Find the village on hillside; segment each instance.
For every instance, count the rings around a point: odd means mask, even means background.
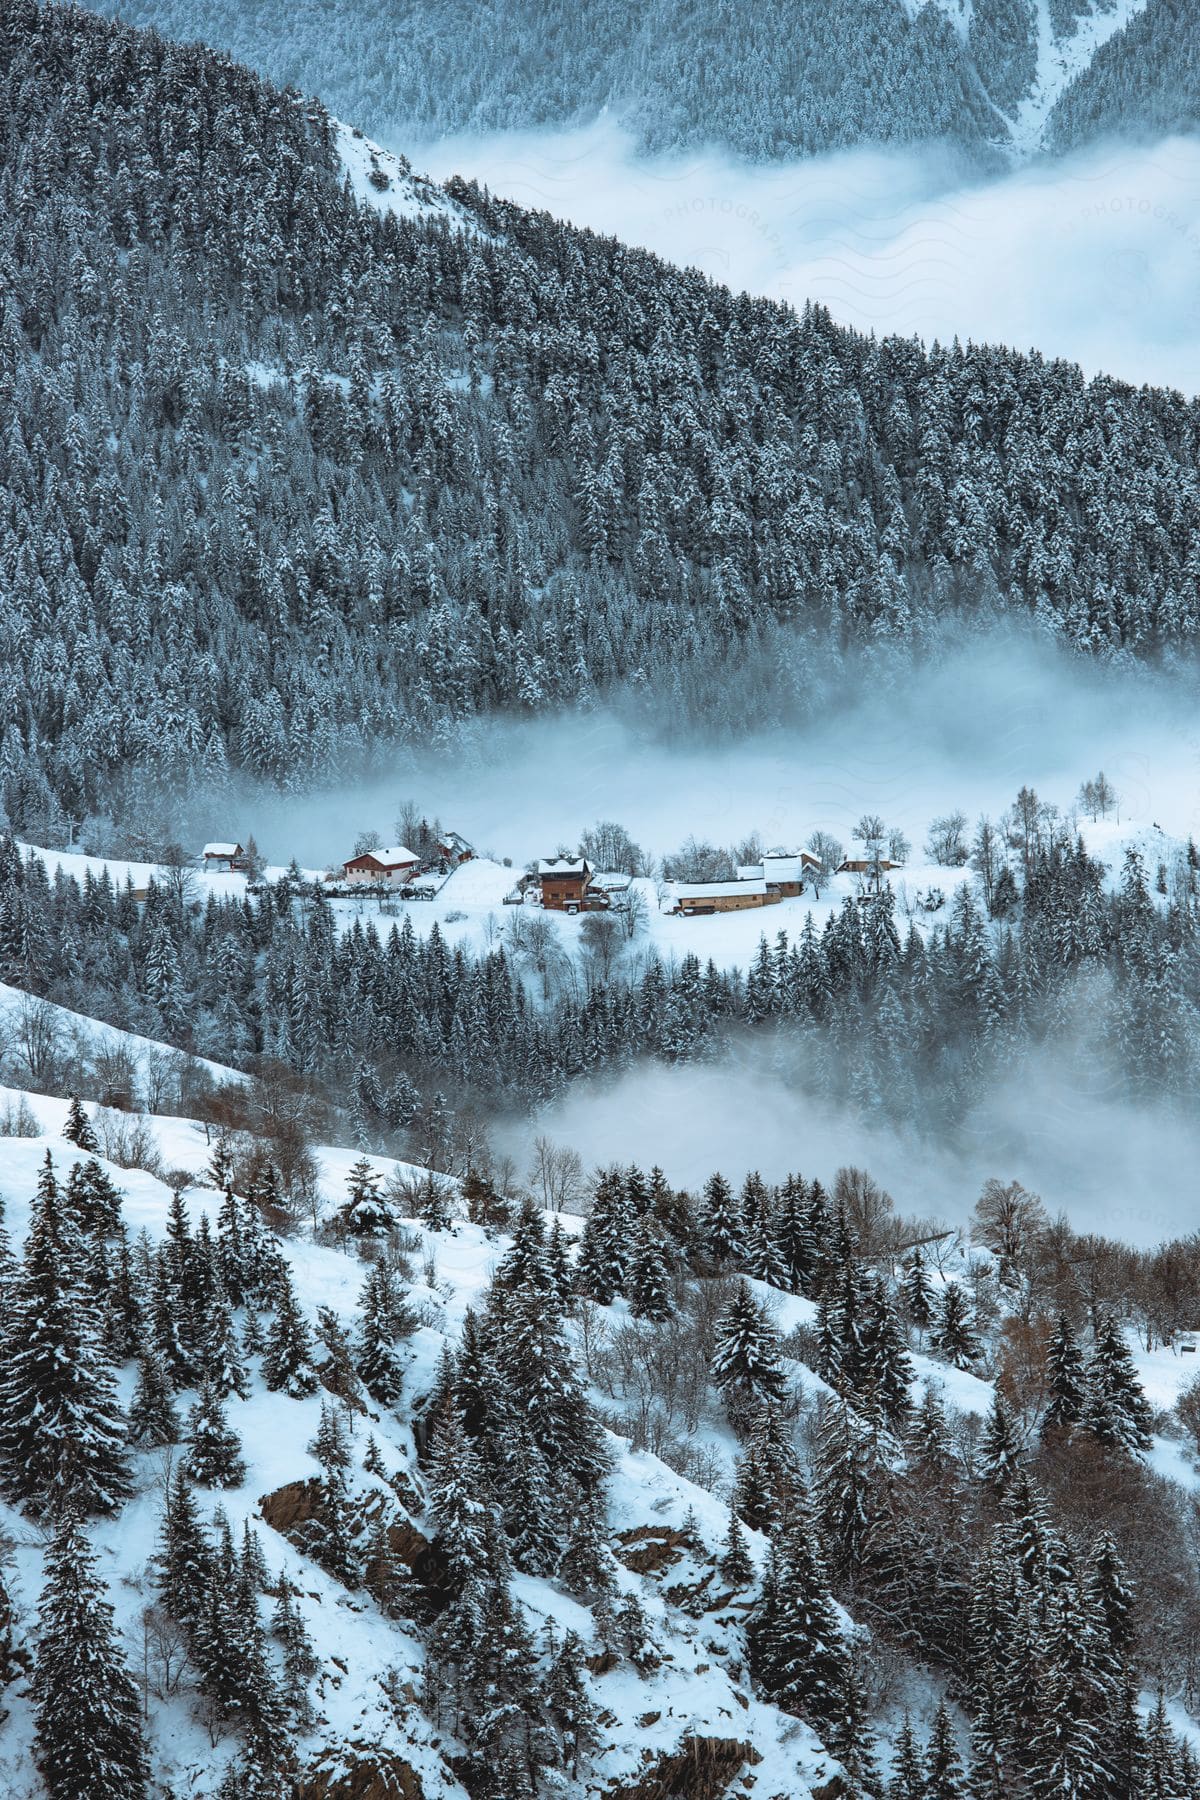
[[[901,865],[882,853],[881,840],[868,840],[864,855],[831,857],[800,849],[773,848],[763,852],[759,861],[737,865],[731,879],[695,880],[668,878],[660,884],[659,911],[688,918],[760,908],[812,892],[816,898],[833,875],[858,876],[857,897],[867,903],[882,891],[884,876]],[[352,855],[319,877],[328,898],[380,897],[417,901],[435,899],[458,869],[477,858],[475,847],[458,831],[422,826],[417,847],[360,842]],[[558,853],[533,862],[501,897],[504,905],[526,905],[571,915],[622,910],[627,905],[635,877],[628,869],[601,869],[586,856]],[[236,841],[207,842],[199,858],[204,871],[240,873],[253,880],[260,872],[260,860],[250,838],[247,847]]]
[[[810,831],[803,845],[768,842],[752,829],[723,847],[689,835],[675,851],[649,854],[619,824],[604,820],[524,861],[447,827],[412,801],[403,801],[389,835],[363,830],[322,867],[260,854],[254,836],[224,835],[193,849],[177,845],[144,862],[99,854],[99,848],[54,850],[22,844],[23,853],[79,880],[104,876],[144,903],[153,884],[172,883],[196,898],[261,893],[267,885],[287,881],[302,904],[322,896],[340,932],[407,915],[420,937],[436,928],[451,947],[482,956],[502,943],[522,961],[575,963],[589,982],[605,981],[628,956],[673,962],[695,952],[721,969],[748,967],[769,924],[797,937],[810,915],[819,930],[847,905],[866,910],[885,901],[901,927],[927,935],[951,916],[961,886],[971,884],[990,919],[1010,918],[1018,894],[1010,864],[1019,854],[1023,797],[1046,830],[1085,835],[1091,852],[1103,856],[1113,881],[1128,845],[1135,845],[1159,895],[1169,893],[1175,868],[1196,855],[1191,846],[1147,822],[1122,821],[1110,782],[1085,781],[1074,804],[1062,811],[1026,790],[996,824],[953,810],[930,821],[916,849],[901,830],[870,813],[844,823],[849,850],[826,827]],[[537,838],[523,825],[523,850],[538,849]]]

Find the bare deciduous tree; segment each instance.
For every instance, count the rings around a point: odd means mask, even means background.
[[[529,1174],[530,1185],[546,1211],[574,1210],[584,1196],[583,1164],[578,1152],[567,1146],[556,1145],[549,1137],[540,1136],[535,1139]]]

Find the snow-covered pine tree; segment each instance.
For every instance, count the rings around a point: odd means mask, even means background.
[[[980,1439],[978,1460],[980,1474],[997,1494],[1004,1494],[1020,1461],[1020,1441],[1015,1418],[1001,1391],[997,1387]]]
[[[346,1176],[347,1197],[336,1215],[339,1226],[350,1236],[362,1239],[386,1237],[396,1224],[394,1211],[381,1192],[382,1174],[362,1155],[352,1165]]]
[[[344,1409],[322,1399],[318,1429],[314,1439],[309,1446],[309,1451],[325,1470],[336,1467],[346,1470],[353,1460]]]
[[[924,1761],[925,1783],[920,1800],[962,1800],[965,1792],[963,1767],[950,1714],[944,1701],[939,1701],[934,1717]]]
[[[71,1096],[62,1134],[66,1140],[90,1156],[99,1155],[100,1146],[94,1130],[78,1096]]]
[[[606,1171],[597,1183],[592,1208],[585,1221],[575,1270],[576,1286],[580,1293],[602,1305],[609,1305],[615,1296],[624,1293],[629,1265],[630,1244],[633,1222],[623,1180],[618,1169]]]
[[[217,1292],[208,1308],[207,1329],[199,1351],[199,1364],[201,1379],[211,1385],[219,1400],[227,1400],[232,1394],[244,1400],[249,1394],[249,1382],[230,1306],[223,1293]]]
[[[267,1335],[262,1367],[263,1378],[269,1390],[285,1392],[295,1398],[302,1398],[317,1391],[319,1380],[313,1364],[313,1345],[309,1328],[297,1301],[289,1269],[284,1263],[280,1270],[273,1293],[274,1316]]]
[[[638,1674],[644,1677],[662,1665],[662,1656],[653,1636],[643,1604],[635,1591],[630,1591],[621,1600],[615,1611],[615,1621],[623,1651]]]
[[[736,1590],[746,1588],[754,1578],[755,1568],[749,1550],[748,1540],[736,1511],[731,1510],[724,1549],[718,1561],[718,1570],[723,1580]]]
[[[797,1176],[789,1175],[774,1196],[767,1215],[767,1229],[770,1236],[774,1263],[781,1273],[781,1285],[793,1293],[808,1293],[816,1263],[816,1249],[809,1221],[807,1195],[803,1181]]]
[[[61,1519],[45,1556],[45,1583],[39,1613],[39,1631],[31,1689],[37,1716],[36,1759],[51,1800],[135,1800],[146,1791],[149,1770],[137,1695],[114,1626],[114,1612],[97,1571],[95,1557],[76,1519],[68,1511]]]
[[[550,1267],[544,1215],[532,1199],[526,1199],[513,1227],[512,1243],[496,1270],[495,1284],[514,1290],[528,1288],[548,1295],[556,1295],[557,1285]]]
[[[826,1399],[819,1418],[814,1495],[814,1511],[827,1561],[837,1579],[854,1579],[871,1555],[880,1513],[879,1496],[883,1465],[882,1449],[878,1429],[839,1397]]]
[[[544,1459],[549,1479],[555,1486],[566,1477],[586,1490],[600,1486],[608,1466],[601,1430],[576,1373],[571,1351],[557,1318],[542,1305],[536,1293],[501,1294],[505,1304],[504,1325],[495,1345],[501,1384]]]
[[[121,1194],[97,1160],[90,1158],[86,1161],[74,1163],[69,1172],[65,1192],[65,1201],[83,1232],[102,1238],[118,1236],[121,1230]]]
[[[582,1762],[592,1754],[600,1740],[596,1708],[591,1698],[584,1670],[583,1649],[580,1638],[568,1629],[557,1652],[553,1654],[546,1685],[546,1705],[550,1719],[558,1733],[562,1765],[572,1781],[577,1779]]]
[[[747,1627],[752,1673],[761,1692],[785,1711],[792,1712],[818,1727],[838,1715],[847,1651],[811,1522],[804,1507],[794,1506],[779,1536],[772,1539],[760,1597]]]
[[[661,1242],[648,1217],[641,1216],[635,1229],[627,1290],[633,1317],[661,1323],[672,1314],[673,1304],[670,1272]]]
[[[922,1341],[934,1318],[933,1291],[922,1250],[917,1245],[904,1260],[901,1282],[901,1291],[905,1318],[918,1335],[918,1341]]]
[[[1071,1430],[1082,1417],[1087,1398],[1087,1382],[1083,1356],[1069,1314],[1060,1312],[1047,1348],[1046,1377],[1048,1401],[1041,1428],[1043,1433]]]
[[[487,1507],[482,1491],[483,1475],[476,1452],[464,1429],[461,1414],[453,1407],[441,1414],[434,1427],[427,1483],[429,1510],[437,1530],[437,1541],[456,1591],[461,1592],[468,1580],[482,1571],[486,1539]]]
[[[1087,1395],[1080,1423],[1103,1445],[1135,1454],[1150,1448],[1152,1411],[1139,1382],[1125,1337],[1114,1314],[1105,1311],[1098,1320],[1093,1351],[1087,1370]]]
[[[970,1304],[961,1286],[954,1282],[949,1282],[944,1289],[939,1309],[930,1332],[930,1346],[958,1369],[968,1370],[979,1354],[979,1343],[974,1329]]]
[[[774,1327],[746,1281],[738,1280],[716,1324],[713,1356],[710,1368],[711,1378],[732,1408],[739,1412],[759,1401],[780,1399],[785,1391],[786,1379],[779,1357],[779,1339]]]
[[[360,1297],[359,1340],[357,1372],[368,1392],[382,1407],[393,1407],[398,1400],[403,1384],[403,1362],[396,1344],[396,1300],[390,1275],[382,1263],[375,1263],[369,1269]]]
[[[705,1183],[697,1231],[698,1247],[707,1264],[715,1271],[740,1268],[746,1255],[745,1224],[740,1204],[730,1184],[718,1171]]]
[[[368,1537],[363,1562],[363,1584],[382,1612],[390,1618],[403,1617],[416,1603],[418,1588],[408,1566],[394,1548],[385,1509],[381,1507],[375,1515]]]
[[[28,1508],[70,1510],[76,1516],[115,1510],[129,1490],[125,1421],[119,1409],[112,1372],[104,1358],[95,1311],[79,1285],[78,1238],[63,1211],[48,1153],[33,1206],[22,1268],[16,1282],[0,1381],[0,1473],[10,1498]]]
[[[865,1685],[858,1658],[853,1649],[848,1647],[843,1659],[840,1686],[832,1715],[823,1728],[823,1738],[832,1754],[841,1762],[850,1778],[852,1796],[865,1796],[878,1792],[879,1780],[873,1737],[871,1733]]]
[[[309,1683],[321,1667],[297,1604],[297,1591],[285,1571],[279,1577],[277,1602],[272,1616],[270,1631],[281,1647],[282,1695],[296,1729],[302,1732],[310,1728],[316,1717],[309,1691]]]
[[[862,1387],[864,1401],[877,1408],[892,1428],[902,1429],[911,1410],[910,1385],[915,1374],[902,1331],[887,1285],[882,1278],[877,1278],[867,1290],[862,1331]]]
[[[108,1292],[104,1300],[102,1312],[102,1332],[105,1351],[114,1364],[137,1358],[148,1333],[140,1283],[136,1277],[133,1257],[127,1240],[123,1236],[113,1255]]]
[[[193,1481],[202,1486],[234,1487],[245,1479],[246,1468],[239,1435],[227,1419],[221,1397],[213,1385],[205,1380],[198,1400],[191,1410],[188,1425],[187,1471]]]
[[[153,1564],[155,1588],[163,1605],[172,1618],[190,1632],[201,1614],[206,1592],[211,1583],[213,1567],[212,1553],[206,1540],[185,1462],[181,1457],[175,1464],[168,1478],[158,1544]]]
[[[887,1800],[926,1800],[925,1775],[922,1759],[909,1714],[906,1712],[893,1746],[890,1781],[887,1790]]]
[[[147,1448],[155,1448],[178,1442],[181,1435],[181,1423],[172,1396],[172,1388],[161,1360],[153,1345],[147,1345],[139,1355],[138,1377],[128,1416],[128,1435],[131,1443]]]

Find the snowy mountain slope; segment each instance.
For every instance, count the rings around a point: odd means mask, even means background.
[[[322,1385],[297,1397],[267,1389],[261,1351],[246,1349],[247,1389],[224,1403],[246,1467],[230,1485],[195,1490],[203,1519],[219,1505],[237,1542],[247,1526],[257,1532],[267,1567],[260,1602],[264,1626],[285,1575],[317,1658],[305,1685],[312,1712],[297,1730],[296,1751],[322,1800],[351,1800],[363,1770],[404,1770],[406,1800],[462,1800],[460,1745],[419,1704],[427,1683],[430,1621],[420,1613],[385,1614],[369,1585],[335,1576],[305,1533],[327,1467],[315,1454],[334,1392],[348,1403],[340,1415],[349,1437],[342,1502],[352,1555],[361,1558],[375,1519],[400,1535],[414,1579],[440,1526],[431,1513],[430,1468],[419,1451],[427,1399],[441,1382],[446,1345],[464,1345],[469,1311],[477,1318],[499,1266],[515,1253],[512,1235],[457,1218],[405,1221],[401,1234],[409,1323],[398,1343],[401,1396],[386,1407],[323,1361]],[[711,1390],[701,1403],[685,1454],[704,1470],[703,1486],[632,1438],[615,1413],[605,1434],[604,1541],[613,1559],[613,1605],[634,1605],[646,1643],[615,1653],[607,1614],[563,1578],[518,1571],[509,1586],[538,1658],[574,1632],[587,1652],[586,1686],[599,1726],[587,1780],[565,1779],[558,1791],[577,1800],[600,1779],[612,1795],[639,1799],[695,1752],[724,1769],[727,1790],[786,1800],[838,1793],[838,1764],[808,1726],[755,1695],[747,1671],[743,1629],[754,1590],[729,1585],[717,1563],[731,1531],[727,1498],[743,1445]],[[236,1735],[214,1726],[189,1675],[164,1685],[155,1658],[155,1556],[169,1471],[186,1446],[133,1451],[133,1494],[117,1513],[89,1528],[129,1661],[145,1692],[154,1770],[182,1796],[213,1796],[237,1751]],[[349,1341],[357,1335],[363,1284],[372,1266],[348,1239],[303,1225],[277,1243],[302,1315],[335,1321]],[[0,1106],[21,1102],[43,1135],[0,1139],[0,1196],[15,1249],[26,1239],[48,1155],[60,1184],[80,1152],[62,1136],[72,1114],[66,1099],[0,1089]],[[795,1350],[823,1328],[816,1301],[749,1277],[743,1286],[783,1343],[782,1365],[802,1420],[812,1420],[817,1402],[837,1408],[835,1391]],[[225,1202],[206,1171],[215,1152],[211,1127],[165,1115],[147,1121],[161,1165],[192,1177],[182,1189],[185,1231],[205,1243]],[[998,1388],[993,1379],[919,1350],[911,1353],[912,1397],[920,1409],[931,1392],[965,1443],[993,1431]],[[121,1193],[125,1230],[169,1258],[179,1244],[180,1216],[171,1186],[144,1171],[97,1160]],[[602,1357],[635,1323],[628,1300],[616,1297],[567,1316],[564,1326],[597,1408],[610,1406],[612,1369]],[[320,1216],[328,1222],[367,1168],[372,1181],[400,1177],[419,1186],[424,1170],[334,1145],[315,1148]],[[0,1777],[15,1800],[33,1800],[31,1699],[20,1676],[9,1686],[0,1723]],[[31,1619],[43,1576],[45,1533],[8,1504],[0,1510],[0,1534],[10,1540],[7,1581],[21,1620]],[[1140,1352],[1128,1333],[1141,1379],[1157,1405],[1171,1406],[1192,1370],[1173,1351]],[[952,1285],[971,1293],[990,1256],[949,1242],[930,1281],[935,1312]],[[1179,1436],[1155,1436],[1146,1465],[1175,1484],[1200,1492],[1200,1473]],[[928,1721],[945,1686],[914,1662],[895,1674],[907,1710]],[[902,1722],[895,1702],[879,1706],[873,1728],[886,1745]],[[753,1530],[745,1542],[755,1581],[763,1577],[767,1542]],[[121,1405],[136,1405],[134,1363],[117,1371]],[[564,1224],[569,1255],[582,1222],[541,1214],[542,1227]],[[869,1647],[871,1638],[838,1606],[839,1630]],[[185,1381],[175,1404],[184,1417],[203,1396]],[[236,1327],[249,1331],[249,1313],[237,1307]]]
[[[479,235],[478,222],[457,205],[442,187],[413,170],[407,159],[366,138],[359,128],[334,119],[336,153],[357,200],[398,218],[414,220],[441,220],[453,228]]]
[[[1144,10],[1149,0],[1112,0],[1105,7],[1096,0],[1071,22],[1072,29],[1063,35],[1056,32],[1049,0],[1037,0],[1037,71],[1031,91],[1022,100],[1011,122],[1013,155],[1021,161],[1044,149],[1048,116],[1061,99],[1088,70],[1102,47]]]
[[[204,1057],[188,1057],[175,1047],[86,1016],[51,1001],[37,999],[22,990],[0,982],[0,1049],[28,1062],[29,1055],[47,1051],[51,1044],[58,1050],[76,1050],[94,1058],[97,1052],[114,1051],[126,1054],[135,1079],[144,1083],[149,1063],[169,1063],[177,1067],[192,1066],[204,1072],[220,1086],[227,1082],[244,1083],[244,1073]]]
[[[300,1744],[306,1767],[335,1768],[350,1746],[375,1767],[393,1755],[415,1775],[421,1800],[458,1800],[463,1793],[445,1759],[449,1748],[414,1706],[396,1697],[420,1686],[423,1652],[419,1637],[379,1612],[361,1592],[350,1593],[263,1522],[264,1498],[320,1476],[320,1467],[305,1447],[320,1427],[322,1392],[298,1400],[268,1393],[255,1378],[248,1399],[230,1398],[226,1411],[245,1448],[246,1479],[232,1487],[198,1492],[204,1514],[219,1502],[238,1541],[247,1523],[258,1531],[274,1583],[282,1572],[291,1581],[321,1664],[311,1683],[317,1720]],[[838,1767],[807,1728],[748,1696],[740,1668],[737,1607],[722,1617],[689,1618],[659,1594],[657,1581],[618,1569],[619,1592],[641,1595],[662,1651],[661,1664],[641,1674],[620,1666],[596,1675],[593,1688],[607,1727],[595,1770],[613,1783],[634,1781],[652,1759],[675,1753],[689,1734],[726,1736],[749,1744],[759,1792],[776,1800],[802,1800]],[[418,1255],[437,1266],[435,1290],[415,1282],[409,1298],[440,1323],[417,1330],[406,1353],[405,1401],[396,1411],[348,1415],[358,1463],[368,1427],[403,1493],[421,1490],[406,1409],[434,1383],[445,1332],[456,1335],[466,1307],[477,1302],[508,1242],[460,1221],[451,1232],[420,1232]],[[98,1522],[91,1531],[131,1664],[137,1668],[143,1609],[152,1597],[149,1559],[157,1540],[170,1451],[137,1455],[134,1494],[115,1519]],[[712,1557],[728,1530],[728,1508],[649,1454],[610,1437],[613,1464],[607,1525],[615,1544],[650,1529],[680,1532],[690,1508]],[[214,1745],[187,1696],[150,1701],[151,1744],[156,1775],[184,1795],[212,1794],[234,1746],[226,1740]],[[363,1269],[350,1256],[294,1237],[282,1245],[303,1309],[331,1306],[349,1326]],[[19,1249],[28,1226],[30,1201],[47,1153],[61,1177],[77,1152],[57,1134],[34,1139],[0,1139],[0,1188],[14,1245]],[[123,1191],[127,1227],[159,1244],[167,1233],[171,1191],[146,1173],[102,1165]],[[549,1581],[522,1575],[513,1585],[533,1629],[576,1630],[586,1641],[594,1629],[589,1611]],[[13,1800],[38,1792],[30,1780],[31,1713],[19,1686],[0,1722],[0,1780]],[[13,1542],[11,1587],[20,1612],[31,1615],[40,1583],[44,1536],[10,1506],[2,1505],[0,1529]],[[188,1121],[161,1118],[153,1125],[166,1161],[196,1162],[203,1132]],[[349,1477],[351,1503],[395,1505],[388,1483],[354,1468]],[[330,1205],[340,1198],[348,1152],[321,1150],[322,1187]],[[30,1094],[26,1100],[49,1129],[66,1117],[67,1102]],[[220,1204],[217,1192],[194,1187],[185,1194],[194,1224]],[[120,1372],[121,1400],[128,1406],[135,1385],[129,1367]],[[375,1168],[395,1172],[389,1159],[371,1159]],[[414,1525],[430,1530],[418,1509]]]

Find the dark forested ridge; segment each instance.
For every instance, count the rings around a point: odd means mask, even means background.
[[[805,155],[862,144],[949,143],[984,165],[1012,153],[1009,120],[1033,90],[1038,70],[1038,12],[1031,0],[975,0],[965,32],[948,5],[907,6],[900,0],[757,0],[753,6],[728,6],[717,0],[609,0],[580,9],[565,0],[337,0],[298,0],[98,0],[98,11],[221,47],[277,79],[319,93],[341,114],[379,135],[450,133],[570,124],[609,109],[654,151],[713,142],[755,159]],[[1196,128],[1198,47],[1190,0],[1149,0],[1128,25],[1081,62],[1055,104],[1044,138],[1051,149],[1064,149],[1113,133]],[[1048,23],[1067,58],[1080,22],[1110,9],[1101,0],[1051,0]]]
[[[989,79],[999,104],[1027,63],[1036,39],[1036,15],[1028,0],[977,0],[969,41],[934,3],[912,12],[899,0],[760,0],[753,7],[698,3],[694,0],[606,0],[582,9],[565,0],[488,0],[344,0],[333,8],[313,0],[288,8],[273,0],[136,0],[132,6],[104,3],[99,10],[228,50],[273,77],[320,93],[341,113],[373,131],[435,133],[573,123],[609,106],[654,150],[716,141],[751,157],[792,156],[867,142],[909,143],[945,138],[986,158],[1008,134],[985,86]]]
[[[803,662],[807,647],[929,642],[947,615],[1033,614],[1049,632],[1096,654],[1186,652],[1200,620],[1196,403],[999,348],[868,340],[835,327],[826,314],[740,297],[638,251],[460,188],[455,198],[479,229],[454,229],[452,209],[400,218],[357,203],[344,183],[327,114],[207,51],[21,0],[0,21],[0,415],[5,421],[0,458],[0,783],[10,823],[36,836],[52,817],[126,808],[148,789],[222,780],[232,767],[280,783],[328,775],[404,738],[425,741],[482,708],[556,708],[629,683],[657,695],[677,722],[700,709],[718,725],[711,677],[744,652]]]

